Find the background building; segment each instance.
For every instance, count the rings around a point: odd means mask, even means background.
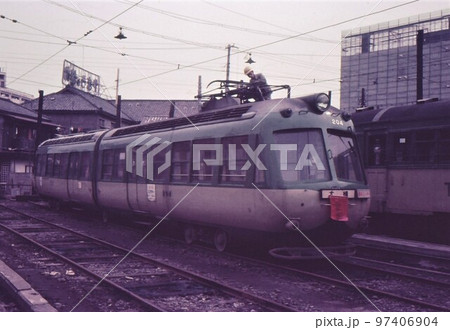
[[[0,69],[0,98],[9,100],[17,104],[21,104],[27,101],[29,101],[33,99],[33,95],[7,88],[6,77],[7,77],[6,72],[1,67]]]
[[[30,195],[32,191],[32,171],[34,164],[34,154],[37,142],[38,117],[36,113],[10,101],[0,98],[0,197],[4,195]],[[54,136],[56,125],[50,123],[48,119],[44,115],[40,128],[40,139],[44,140]]]
[[[134,120],[142,124],[174,118],[181,117],[190,116],[198,113],[200,108],[198,100],[147,100],[142,99],[138,100],[122,100],[121,111]]]
[[[43,114],[49,117],[52,122],[60,126],[58,133],[63,135],[75,133],[92,131],[102,129],[107,129],[116,127],[117,117],[117,111],[114,103],[100,97],[67,85],[65,88],[55,93],[44,95],[43,106]],[[121,125],[126,126],[140,123],[130,118],[126,113],[122,113],[121,120]],[[39,99],[32,100],[24,105],[37,113]]]
[[[402,105],[415,103],[417,99],[432,98],[450,98],[450,9],[378,24],[342,32],[341,77],[340,109],[352,112],[359,108],[367,107],[382,108],[395,105]]]

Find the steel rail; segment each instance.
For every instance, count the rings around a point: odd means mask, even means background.
[[[270,311],[297,312],[298,310],[276,302],[229,286],[219,282],[189,271],[178,268],[166,263],[135,252],[131,252],[126,248],[117,245],[76,231],[37,217],[18,210],[15,210],[2,204],[1,206],[16,213],[23,215],[32,219],[66,231],[70,233],[109,247],[151,263],[161,266],[181,276],[189,278],[195,281],[216,289],[218,289],[222,292],[234,297],[243,298],[249,300]],[[60,256],[66,261],[77,266],[79,268],[91,273],[89,270],[73,261],[63,256]],[[47,251],[59,257],[58,253],[38,243],[38,244]],[[117,286],[115,283],[95,274],[98,279],[103,279],[106,283]],[[15,231],[6,227],[5,228],[11,231]],[[142,299],[148,304],[150,303],[145,300],[147,299]],[[32,241],[26,237],[23,238]],[[3,228],[5,225],[0,224]],[[150,304],[157,309],[159,308]],[[24,236],[19,233],[17,235]]]
[[[383,291],[365,286],[356,283],[359,289],[365,293],[373,294],[407,302],[412,304],[430,308],[435,309],[439,311],[444,311],[449,312],[450,308],[430,303],[416,299],[411,298],[402,296],[389,292]],[[244,258],[254,262],[258,262],[280,269],[307,276],[315,278],[350,288],[355,288],[351,283],[331,277],[315,273],[302,270],[288,266],[276,264],[269,262],[248,258]]]
[[[370,260],[370,259],[352,256],[347,257],[341,257],[333,259],[337,262],[350,266],[364,268],[381,272],[394,275],[438,285],[446,286],[450,286],[450,274],[442,272],[432,270],[420,269],[420,268],[403,265],[393,264],[377,260]],[[431,278],[428,278],[406,273],[400,271],[402,270],[420,273],[423,275],[434,276],[447,277],[449,281],[442,281]],[[399,270],[389,269],[386,267],[396,268]],[[363,264],[365,263],[371,263],[369,264]],[[385,267],[387,268],[380,268]]]
[[[248,262],[257,263],[275,268],[314,278],[316,278],[322,281],[330,282],[336,284],[354,289],[354,287],[351,283],[331,277],[311,272],[306,271],[296,268],[284,265],[277,264],[271,262],[238,255],[234,254],[221,252],[220,254],[225,255],[227,254],[235,258],[237,257]],[[439,311],[450,311],[450,308],[407,297],[402,296],[389,292],[383,291],[358,284],[356,283],[359,289],[365,293],[368,293],[387,297],[391,299],[399,300],[413,304],[438,310]],[[196,246],[197,248],[204,249],[208,250],[212,252],[217,253],[218,252],[207,247],[200,246]]]
[[[100,276],[81,265],[62,255],[38,242],[7,226],[1,223],[0,222],[0,227],[14,234],[45,251],[69,264],[93,277],[97,280],[102,282],[125,294],[135,300],[149,308],[150,311],[162,312],[166,310],[164,310],[157,306],[152,304],[147,300],[122,287],[111,281]]]
[[[319,279],[319,280],[329,282],[351,288],[355,288],[350,283],[345,281],[315,273],[306,271],[291,267],[277,264],[261,260],[259,260],[242,256],[238,256],[234,254],[228,254],[234,258],[238,257],[249,262],[257,263],[276,268]],[[358,288],[363,292],[387,297],[391,299],[399,300],[413,304],[441,311],[450,311],[450,308],[425,302],[420,300],[402,296],[392,293],[375,289],[365,286],[358,285]],[[106,243],[116,247],[120,250],[129,252],[129,251],[119,246],[117,246],[111,243],[105,242]],[[205,247],[195,246],[198,248],[205,249],[214,253],[218,251]],[[54,224],[45,220],[39,219],[38,220],[58,227],[59,225]],[[170,265],[156,260],[159,264],[172,268]],[[102,244],[104,241],[96,238],[92,238]],[[74,231],[72,232],[78,235],[83,236],[83,234]],[[137,254],[138,257],[149,258],[145,256]],[[85,238],[91,238],[86,235]],[[66,230],[71,231],[70,229],[66,228]],[[222,252],[221,255],[227,254]],[[30,216],[25,214],[23,215]]]

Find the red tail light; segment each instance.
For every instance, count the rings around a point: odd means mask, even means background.
[[[348,221],[348,198],[345,196],[330,196],[331,212],[331,219],[337,221]]]

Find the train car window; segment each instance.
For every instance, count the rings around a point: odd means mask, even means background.
[[[414,161],[424,163],[435,163],[436,150],[437,146],[436,139],[436,132],[432,130],[420,130],[415,133],[415,141],[413,150],[414,154]]]
[[[450,129],[446,128],[445,129],[441,129],[439,132],[438,155],[437,154],[438,163],[443,164],[450,164]]]
[[[104,150],[102,156],[102,179],[105,180],[109,181],[111,180],[113,176],[114,156],[114,149],[109,149],[111,150]]]
[[[410,154],[409,150],[410,140],[410,135],[407,131],[402,133],[397,133],[393,134],[392,139],[393,152],[392,157],[392,163],[397,164],[402,164],[407,162],[410,161]]]
[[[386,161],[386,135],[381,134],[379,135],[374,135],[369,137],[368,142],[368,155],[367,153],[368,161],[368,166],[380,166],[385,165]]]
[[[69,158],[69,165],[68,178],[73,180],[78,178],[79,168],[79,162],[80,160],[79,153],[70,153]]]
[[[248,136],[237,136],[235,137],[228,137],[222,139],[223,152],[223,165],[220,174],[220,182],[225,183],[245,183],[246,179],[246,171],[241,169],[245,166],[244,165],[248,160],[247,154],[241,145],[248,144]]]
[[[61,154],[57,153],[59,154],[54,154],[53,161],[54,162],[53,169],[53,176],[56,177],[60,177],[61,163]]]
[[[67,178],[68,164],[69,154],[67,153],[63,153],[60,157],[60,173],[59,177],[62,178]]]
[[[46,155],[38,155],[37,162],[37,167],[36,172],[37,176],[43,176],[45,175],[46,163],[46,159],[47,159]]]
[[[128,171],[126,172],[127,176],[127,182],[130,183],[135,183],[137,179],[136,170],[136,150],[133,150],[132,153],[132,165],[131,172]]]
[[[215,150],[200,150],[199,158],[194,157],[192,164],[192,178],[193,182],[212,182],[213,178],[213,170],[215,166],[209,165],[204,161],[210,159],[214,160],[218,157]],[[206,145],[213,147],[216,145],[214,139],[203,139],[201,140],[197,140],[193,142],[193,146],[201,144]]]
[[[338,179],[343,181],[360,182],[364,182],[365,180],[357,148],[355,146],[355,142],[353,137],[341,132],[332,130],[328,130],[328,141],[332,158]]]
[[[46,168],[45,175],[48,176],[53,176],[53,170],[54,158],[54,154],[49,154],[47,155]]]
[[[316,129],[312,130],[292,131],[284,131],[274,132],[274,141],[280,150],[275,152],[282,178],[286,182],[292,183],[297,182],[306,182],[329,181],[331,177],[328,163],[326,155],[324,142],[321,130]],[[282,147],[286,150],[281,151]]]
[[[177,142],[172,144],[171,161],[171,182],[189,182],[189,164],[191,159],[191,155],[190,142]]]
[[[91,172],[90,168],[91,158],[91,153],[89,152],[83,152],[81,153],[80,166],[80,180],[89,180],[91,176],[90,172]]]
[[[169,176],[170,172],[169,167],[164,169],[164,165],[166,162],[166,155],[168,155],[168,149],[167,147],[162,150],[154,155],[152,161],[153,169],[153,173],[147,173],[147,157],[148,153],[161,146],[161,144],[157,144],[150,147],[144,155],[144,159],[143,172],[144,177],[152,182],[166,182],[169,180]],[[163,170],[160,172],[161,168]]]
[[[117,149],[116,151],[115,149],[114,164],[114,173],[113,177],[117,180],[121,182],[123,181],[125,172],[125,164],[126,166],[125,159],[125,152],[126,151]]]

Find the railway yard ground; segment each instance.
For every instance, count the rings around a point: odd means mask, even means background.
[[[51,210],[46,204],[4,199],[0,201],[0,279],[3,290],[0,296],[0,311],[179,311],[296,311],[319,312],[425,312],[450,311],[448,296],[450,281],[450,246],[361,234],[355,235],[348,241],[357,248],[354,256],[328,256],[330,259],[295,261],[277,260],[254,248],[234,249],[220,254],[206,244],[188,245],[180,239],[181,234],[167,236],[163,229],[148,234],[152,225],[127,225],[120,221],[104,222],[93,214],[78,210]]]

